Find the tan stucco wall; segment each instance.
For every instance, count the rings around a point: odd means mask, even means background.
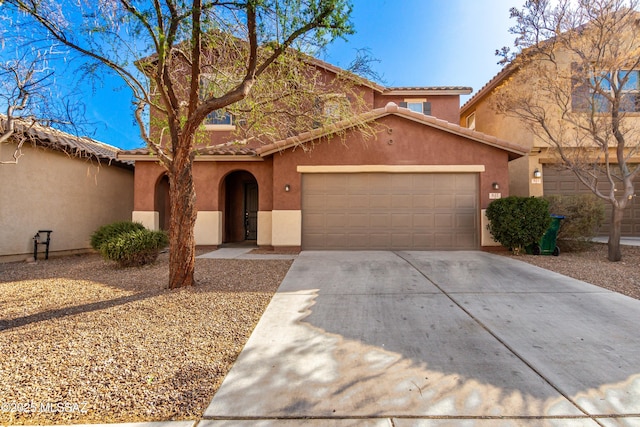
[[[22,149],[24,156],[20,158],[17,165],[0,164],[0,216],[2,223],[0,230],[0,261],[10,255],[27,255],[33,252],[33,236],[40,229],[52,229],[50,252],[85,250],[90,248],[90,236],[99,226],[118,220],[130,220],[133,207],[133,171],[70,157],[66,154],[27,146]],[[0,144],[0,160],[10,159],[14,149],[13,144]]]

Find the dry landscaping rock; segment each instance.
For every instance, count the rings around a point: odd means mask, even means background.
[[[198,259],[196,263],[197,286],[190,289],[168,290],[168,254],[162,254],[155,264],[139,268],[119,268],[95,255],[72,256],[33,263],[0,264],[0,425],[23,424],[105,423],[166,420],[198,420],[235,360],[291,264],[290,260],[232,260]],[[606,260],[606,245],[595,245],[591,250],[579,253],[564,253],[560,257],[522,255],[515,258],[640,299],[640,248],[625,246],[623,262],[611,263]]]

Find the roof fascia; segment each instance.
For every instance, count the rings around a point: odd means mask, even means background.
[[[457,87],[455,88],[406,88],[408,89],[400,88],[388,88],[384,91],[384,95],[396,95],[415,96],[419,96],[452,95],[466,95],[472,93],[472,88],[468,87]]]
[[[502,82],[516,71],[518,67],[513,63],[513,62],[506,66],[499,72],[486,84],[477,92],[462,106],[460,110],[460,114],[462,115],[474,107],[477,103],[494,89],[499,86]]]

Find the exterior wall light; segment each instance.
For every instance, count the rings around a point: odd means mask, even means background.
[[[289,192],[291,188],[289,184],[285,184],[284,188],[285,192]]]
[[[498,183],[497,182],[493,182],[492,184],[492,188],[495,190],[499,190],[499,188],[500,188]]]
[[[537,168],[536,168],[533,173],[534,178],[541,178],[542,175],[539,169]]]

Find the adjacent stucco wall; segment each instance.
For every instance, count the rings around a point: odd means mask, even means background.
[[[133,171],[113,166],[71,157],[63,153],[28,146],[23,148],[24,156],[20,158],[17,165],[0,164],[0,215],[2,226],[0,230],[0,259],[9,260],[9,256],[23,257],[33,252],[33,236],[40,229],[52,229],[50,252],[87,250],[90,246],[90,236],[99,226],[118,220],[130,220],[133,207]],[[0,159],[9,160],[15,146],[11,144],[0,144]]]

